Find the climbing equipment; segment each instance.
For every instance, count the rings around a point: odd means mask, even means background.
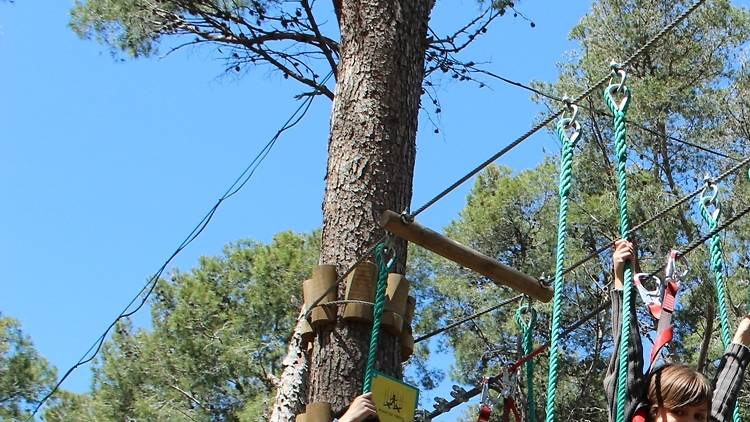
[[[561,322],[562,304],[564,285],[564,269],[567,235],[568,207],[568,200],[572,183],[573,150],[580,136],[581,125],[576,121],[577,106],[572,103],[570,109],[572,113],[571,117],[564,117],[557,122],[557,134],[562,146],[560,166],[559,195],[560,202],[559,207],[559,213],[555,277],[553,285],[552,316],[551,326],[549,363],[546,410],[546,421],[551,422],[555,421],[555,401],[557,388],[559,344]],[[568,130],[573,131],[569,136]]]
[[[715,276],[715,286],[718,311],[720,323],[721,339],[725,350],[730,346],[730,334],[729,313],[727,308],[726,285],[724,278],[724,266],[723,253],[720,233],[715,233],[710,240],[710,253],[711,267]],[[722,209],[718,196],[718,187],[707,174],[705,179],[705,187],[700,199],[700,209],[702,217],[712,231],[718,227]],[[733,414],[733,422],[741,422],[741,418],[739,412],[739,406],[735,406]]]
[[[477,422],[489,422],[489,419],[492,413],[492,406],[489,400],[489,378],[485,377],[483,381],[482,388],[479,416],[478,417]]]
[[[658,320],[656,338],[650,356],[650,367],[653,368],[654,363],[659,353],[673,338],[673,328],[671,323],[672,315],[675,309],[677,303],[676,299],[680,286],[680,280],[686,273],[681,274],[677,272],[677,262],[679,257],[677,251],[673,250],[669,254],[665,270],[665,281],[659,286],[662,290],[660,303],[656,313],[652,312],[652,316]]]
[[[372,328],[363,388],[363,393],[367,393],[371,392],[372,380],[375,374],[375,364],[380,333],[381,320],[385,303],[385,295],[388,275],[395,262],[395,250],[393,246],[387,247],[385,242],[380,242],[375,249],[375,254],[377,263],[379,270],[374,304],[373,309],[373,323]],[[387,262],[385,255],[387,251],[391,254],[391,258]]]
[[[511,414],[513,415],[516,422],[523,422],[517,407],[515,398],[515,393],[518,383],[517,372],[508,370],[504,370],[499,378],[495,380],[494,384],[496,388],[500,393],[503,398],[503,408],[502,422],[509,422]]]
[[[515,315],[516,323],[521,333],[523,354],[528,356],[533,350],[533,331],[535,327],[537,318],[536,310],[529,304],[524,304],[519,307]],[[526,398],[527,402],[527,407],[526,420],[529,422],[536,422],[536,408],[534,390],[534,361],[530,360],[525,363],[526,374],[525,372],[527,388]],[[523,319],[525,314],[529,315],[528,322]]]
[[[611,83],[604,91],[604,100],[614,117],[614,126],[615,148],[617,158],[618,196],[620,220],[620,234],[622,238],[628,239],[630,232],[630,226],[628,210],[626,162],[627,158],[626,127],[626,115],[631,97],[630,89],[625,84],[627,74],[620,65],[612,63],[613,74],[620,75],[620,83]],[[621,327],[617,382],[617,402],[615,418],[616,422],[625,422],[625,408],[627,400],[627,374],[629,330],[632,322],[630,311],[633,305],[633,272],[630,264],[626,262],[624,272],[622,327]],[[619,93],[623,96],[619,102],[615,101],[614,94]]]

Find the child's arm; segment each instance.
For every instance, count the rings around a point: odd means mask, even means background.
[[[732,342],[728,348],[719,366],[716,377],[714,380],[711,416],[712,421],[724,422],[732,420],[732,415],[741,387],[745,371],[750,360],[750,315],[740,321]]]
[[[633,263],[635,255],[634,247],[631,243],[624,240],[620,240],[615,243],[615,251],[613,255],[613,261],[615,277],[614,288],[610,293],[612,302],[612,329],[614,343],[612,356],[610,360],[604,382],[605,391],[609,406],[609,421],[614,420],[616,412],[616,394],[618,378],[618,370],[621,324],[622,326],[622,294],[625,262]],[[645,404],[645,381],[643,373],[643,353],[641,340],[638,328],[635,306],[630,309],[632,323],[630,327],[628,354],[628,401],[626,405],[626,420],[630,421],[638,408]]]

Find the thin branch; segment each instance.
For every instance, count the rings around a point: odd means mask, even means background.
[[[179,392],[204,410],[207,410],[201,402],[197,400],[194,396],[187,392],[172,384],[169,386]]]
[[[323,41],[323,38],[320,32],[319,27],[314,17],[314,15],[310,6],[308,0],[301,0],[301,3],[307,15],[312,28],[317,38],[320,43],[320,47],[327,59],[333,73],[334,80],[337,80],[337,66],[329,49],[327,44]]]

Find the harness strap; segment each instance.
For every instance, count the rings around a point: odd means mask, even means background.
[[[506,397],[504,400],[504,410],[502,420],[502,422],[510,422],[510,415],[513,414],[515,422],[523,422],[519,411],[516,405],[515,400],[511,397]]]
[[[677,257],[676,251],[671,251],[668,261],[666,275],[666,283],[664,287],[664,293],[661,302],[656,335],[656,339],[650,355],[650,366],[652,369],[654,363],[662,349],[673,340],[673,330],[671,322],[672,316],[675,310],[680,283],[675,268]]]

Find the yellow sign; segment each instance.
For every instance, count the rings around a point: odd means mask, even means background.
[[[377,409],[379,422],[413,422],[414,420],[419,391],[417,388],[380,373],[377,373],[373,379],[372,384],[372,397]]]

